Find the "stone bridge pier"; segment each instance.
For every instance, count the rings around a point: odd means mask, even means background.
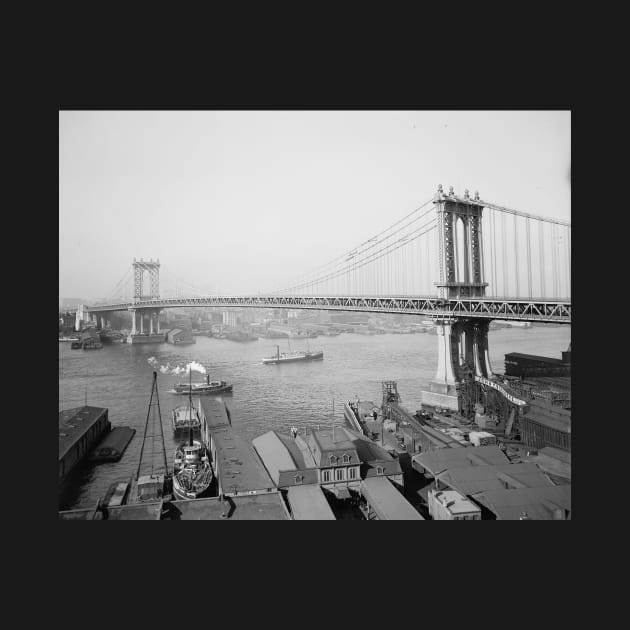
[[[165,339],[165,335],[160,329],[159,315],[162,309],[158,308],[129,308],[132,315],[132,327],[131,332],[127,339],[128,343],[162,343]]]
[[[488,333],[490,321],[485,319],[442,319],[436,321],[438,345],[438,365],[435,378],[430,382],[429,391],[422,391],[422,401],[427,404],[458,411],[458,397],[457,386],[465,377],[468,371],[472,370],[475,375],[491,379],[493,375],[488,352]]]

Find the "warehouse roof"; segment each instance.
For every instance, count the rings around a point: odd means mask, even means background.
[[[215,464],[217,468],[219,482],[221,489],[226,495],[248,493],[254,494],[258,491],[268,491],[274,487],[274,483],[250,444],[241,437],[233,432],[229,426],[222,429],[213,430],[211,434],[212,441],[216,448],[216,459]]]
[[[296,460],[292,455],[287,445],[275,431],[270,431],[252,440],[252,444],[272,479],[277,486],[278,483],[280,470],[295,470],[303,465],[300,457]]]
[[[424,520],[418,512],[393,485],[386,477],[371,477],[361,481],[361,492],[381,520]]]
[[[59,411],[59,449],[58,456],[60,460],[76,442],[81,437],[100,419],[102,415],[107,413],[109,409],[85,405],[85,406]]]
[[[297,486],[291,486],[288,491],[288,499],[294,520],[336,520],[333,512],[321,489],[318,485],[301,485]]]
[[[494,512],[498,520],[519,520],[525,512],[528,518],[535,520],[553,520],[554,510],[559,510],[566,513],[571,511],[571,485],[565,485],[534,488],[506,489],[489,490],[475,496],[475,500]]]
[[[518,358],[536,361],[547,363],[551,363],[560,364],[564,365],[566,363],[560,359],[548,357],[527,354],[515,352],[505,354],[505,358]]]
[[[517,488],[522,487],[535,488],[555,485],[534,463],[508,463],[503,465],[473,466],[458,468],[451,468],[439,475],[440,481],[448,485],[464,495],[471,496],[484,491],[505,489],[506,487]]]
[[[412,464],[421,466],[432,474],[438,474],[450,468],[461,467],[484,466],[495,464],[506,464],[510,462],[507,457],[499,447],[495,445],[483,446],[454,449],[449,448],[421,453],[412,457]]]

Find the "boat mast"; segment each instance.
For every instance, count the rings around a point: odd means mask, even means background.
[[[153,397],[153,392],[155,388],[155,385],[157,374],[156,370],[153,373],[153,384],[152,386],[150,400],[148,408],[143,437],[138,465],[136,473],[136,481],[138,480],[141,466],[148,425],[151,408]]]
[[[189,373],[189,446],[193,446],[192,425],[192,414],[193,410],[192,399],[192,383],[191,379],[192,371],[190,364],[188,367]]]
[[[159,401],[159,397],[156,378],[157,376],[157,372],[154,372],[154,378],[156,399],[157,403],[159,424],[161,435],[163,456],[165,469],[165,477],[168,476],[168,466],[165,445],[164,435],[161,416],[161,411]]]

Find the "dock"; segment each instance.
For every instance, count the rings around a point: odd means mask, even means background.
[[[74,468],[88,456],[94,445],[112,428],[108,416],[108,409],[85,405],[80,407],[59,411],[59,444],[58,459],[59,465],[58,481],[61,486]]]
[[[204,440],[209,446],[211,453],[212,463],[217,480],[219,494],[228,497],[233,497],[244,494],[253,495],[277,492],[276,486],[256,454],[252,446],[235,432],[231,423],[230,413],[225,403],[215,399],[203,398],[201,402],[205,417],[202,433]]]
[[[279,491],[267,494],[251,496],[247,495],[227,497],[222,500],[218,497],[180,501],[158,501],[128,504],[114,507],[97,504],[93,507],[59,512],[57,517],[62,520],[233,520],[292,520],[289,514]]]
[[[279,490],[270,493],[253,495],[225,496],[223,500],[218,497],[188,500],[184,501],[180,500],[170,502],[166,507],[163,520],[291,520]]]

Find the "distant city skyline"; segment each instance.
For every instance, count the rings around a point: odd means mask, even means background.
[[[62,111],[59,115],[59,298],[76,297],[87,300],[105,299],[136,258],[160,259],[166,275],[212,291],[250,293],[280,285],[344,253],[404,216],[432,196],[439,184],[463,194],[465,187],[498,204],[570,222],[570,139],[571,113],[567,111],[491,111],[487,112],[365,111],[178,112]]]

